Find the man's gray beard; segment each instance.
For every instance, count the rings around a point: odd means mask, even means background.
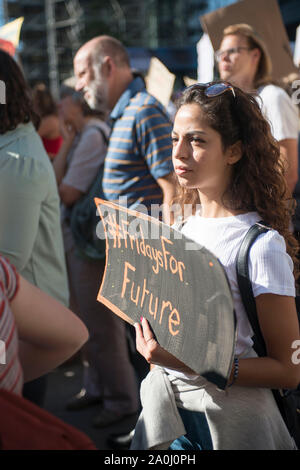
[[[106,114],[108,110],[107,107],[107,92],[106,87],[102,82],[101,87],[102,88],[100,91],[100,85],[97,79],[92,82],[88,88],[89,94],[90,96],[86,98],[86,100],[91,109],[98,111],[104,114]]]

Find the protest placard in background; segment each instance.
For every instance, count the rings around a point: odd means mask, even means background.
[[[188,87],[193,85],[197,83],[198,83],[198,81],[194,79],[187,76],[184,76],[183,79],[185,86]]]
[[[299,25],[296,30],[296,33],[295,46],[293,60],[294,58],[294,64],[298,67],[300,67],[300,25]]]
[[[14,56],[17,46],[18,48],[19,43],[21,28],[25,17],[20,17],[0,27],[0,48],[4,50],[12,56]]]
[[[148,320],[159,344],[195,371],[214,383],[221,388],[225,388],[231,369],[235,343],[235,319],[231,291],[223,268],[215,256],[203,247],[192,242],[179,232],[149,216],[97,198],[96,202],[105,230],[107,251],[105,272],[99,292],[98,299],[120,317],[132,324],[140,321],[141,316]]]
[[[197,81],[201,83],[205,83],[213,81],[214,77],[214,50],[210,39],[207,33],[204,33],[199,41],[198,40],[197,47],[198,64],[197,71]]]
[[[239,23],[246,23],[253,27],[258,34],[264,41],[269,52],[272,62],[274,79],[279,79],[296,71],[290,46],[289,41],[278,4],[277,0],[243,0],[238,2],[204,15],[200,17],[200,21],[204,30],[209,36],[215,51],[219,49],[223,35],[223,31],[227,26]]]
[[[145,79],[147,91],[151,94],[157,99],[166,107],[167,107],[171,97],[173,90],[175,79],[175,75],[171,73],[165,65],[156,57],[152,57],[150,63],[147,75]]]

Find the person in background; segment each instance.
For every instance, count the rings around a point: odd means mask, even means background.
[[[122,335],[123,321],[108,310],[104,305],[97,301],[97,296],[105,266],[105,260],[97,260],[84,257],[78,252],[70,223],[72,209],[88,191],[99,174],[99,169],[103,166],[106,154],[109,135],[109,128],[104,121],[104,110],[92,110],[84,100],[82,93],[71,90],[71,94],[64,89],[59,106],[61,117],[64,123],[64,142],[53,164],[62,203],[62,223],[71,297],[71,308],[82,318],[90,333],[90,338],[83,350],[84,373],[83,378],[83,388],[67,405],[67,410],[77,410],[95,404],[103,404],[100,423],[97,415],[92,422],[96,426],[105,426],[137,411],[137,397],[132,399],[136,394],[136,379],[133,372],[128,366],[129,362],[126,340]],[[99,180],[99,193],[101,183]]]
[[[60,222],[60,203],[55,176],[52,165],[44,148],[36,129],[39,119],[33,110],[30,90],[18,65],[6,52],[0,50],[0,79],[6,84],[6,103],[0,105],[0,214],[1,220],[0,243],[0,253],[9,259],[21,276],[66,306],[69,301],[69,293],[61,227]],[[42,406],[46,388],[46,378],[41,378],[31,383],[27,383],[24,388],[24,396]]]
[[[0,389],[4,389],[22,396],[23,383],[37,378],[52,370],[72,356],[88,340],[88,332],[82,321],[65,306],[30,283],[16,271],[15,267],[5,258],[0,255],[0,296],[1,300],[0,337],[5,345],[5,363],[0,362]]]
[[[138,210],[141,205],[150,213],[152,204],[160,205],[164,203],[162,212],[166,222],[170,221],[168,207],[174,196],[173,168],[171,160],[171,125],[166,111],[160,103],[146,91],[144,80],[133,72],[131,68],[127,51],[121,42],[110,36],[99,36],[89,41],[80,48],[74,57],[74,71],[76,79],[76,89],[83,92],[86,100],[92,109],[107,109],[109,116],[109,120],[112,129],[104,165],[103,190],[105,198],[120,204],[122,197],[125,204],[130,208]],[[122,322],[122,330],[113,341],[123,345],[123,356],[127,355],[126,338],[126,329],[131,342],[134,334],[134,329]],[[138,401],[138,392],[136,387],[131,389],[131,400],[137,411]],[[143,377],[148,368],[143,359],[140,370]],[[126,367],[126,373],[132,375],[134,369],[129,361]],[[107,422],[105,413],[98,416],[98,423]],[[114,374],[118,375],[118,365],[113,363]],[[123,407],[121,398],[117,403],[121,411]],[[133,345],[132,358],[138,356]]]
[[[292,194],[298,179],[298,151],[297,147],[298,135],[298,110],[284,89],[272,83],[272,63],[265,44],[258,34],[248,24],[236,24],[225,28],[219,50],[215,53],[221,79],[228,81],[248,92],[256,93],[258,100],[262,107],[263,112],[270,123],[273,135],[279,143],[282,158],[285,163],[285,167],[288,190]]]
[[[38,129],[38,133],[42,139],[45,148],[51,161],[54,159],[60,148],[63,140],[61,134],[57,106],[53,97],[48,88],[43,84],[37,84],[33,89],[33,102],[34,110],[40,118],[40,123]]]
[[[150,211],[152,204],[165,204],[167,217],[167,207],[172,201],[174,194],[173,166],[171,160],[171,142],[170,138],[171,124],[166,111],[160,103],[146,91],[145,84],[141,77],[134,74],[130,67],[128,54],[124,46],[115,38],[108,36],[99,36],[89,41],[80,48],[74,59],[74,69],[76,80],[76,89],[83,91],[86,100],[93,109],[105,106],[110,113],[109,117],[112,127],[108,151],[104,167],[103,190],[107,199],[118,202],[123,196],[127,201],[127,207],[138,210],[138,205],[143,205]]]

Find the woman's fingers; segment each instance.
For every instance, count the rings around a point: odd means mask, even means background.
[[[148,322],[144,317],[140,323],[135,323],[134,325],[136,332],[136,347],[139,353],[143,355],[143,356],[147,361],[151,360],[153,350],[154,350],[157,345],[157,343],[154,337]]]
[[[143,331],[143,335],[146,342],[148,342],[154,339],[154,336],[152,331],[147,320],[144,318],[142,318],[141,321],[141,323]]]

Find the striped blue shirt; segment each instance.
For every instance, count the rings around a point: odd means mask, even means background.
[[[160,102],[158,101],[146,91],[143,80],[138,76],[131,83],[127,89],[121,96],[110,116],[114,123],[105,160],[103,182],[103,190],[107,200],[117,201],[120,197],[127,197],[127,207],[134,208],[141,204],[149,208],[151,204],[162,204],[162,191],[156,180],[170,174],[173,170],[171,155],[172,151],[171,134],[171,124],[166,112]]]

